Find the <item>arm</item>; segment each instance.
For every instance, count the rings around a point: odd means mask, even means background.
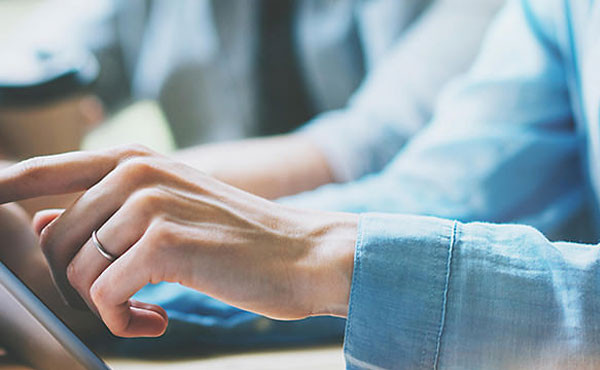
[[[598,246],[567,243],[552,243],[536,230],[525,226],[472,223],[466,224],[430,217],[365,214],[361,216],[346,334],[345,350],[347,363],[351,369],[368,367],[395,368],[483,368],[487,369],[528,368],[558,369],[585,365],[589,368],[597,367],[597,340],[600,336],[598,325],[600,255]]]
[[[502,13],[487,35],[481,53],[468,74],[450,84],[443,92],[435,114],[430,125],[405,146],[382,172],[345,185],[334,184],[300,196],[284,199],[287,204],[329,210],[356,212],[399,212],[455,218],[465,221],[520,222],[535,226],[545,232],[553,231],[581,206],[583,199],[583,177],[580,171],[580,137],[574,128],[567,78],[558,44],[548,37],[554,33],[547,29],[548,22],[543,23],[512,2]]]
[[[345,345],[348,368],[536,368],[597,367],[597,309],[600,299],[598,280],[600,258],[598,245],[552,243],[538,231],[526,226],[454,222],[430,217],[363,214],[360,220]],[[362,211],[375,209],[433,214],[470,219],[484,218],[502,221],[521,217],[548,230],[581,202],[578,151],[579,141],[574,131],[562,57],[548,13],[557,3],[511,1],[488,35],[483,52],[472,71],[446,91],[432,125],[409,145],[382,174],[345,186],[335,186],[286,201],[328,209]],[[540,218],[526,218],[538,210]]]
[[[551,244],[535,230],[521,226],[464,225],[439,219],[414,216],[364,215],[359,228],[356,261],[352,262],[355,220],[346,214],[305,213],[289,208],[281,208],[213,181],[195,172],[155,158],[150,154],[139,151],[77,153],[25,163],[1,174],[2,202],[35,195],[91,188],[85,196],[45,232],[45,246],[58,275],[69,264],[73,282],[88,301],[97,304],[111,326],[122,334],[157,334],[164,329],[164,318],[159,309],[128,301],[128,295],[146,282],[169,278],[180,282],[199,283],[200,288],[231,303],[278,317],[295,317],[313,313],[343,314],[344,301],[348,296],[348,278],[354,268],[347,341],[348,362],[352,366],[372,363],[380,366],[453,364],[496,365],[496,360],[521,360],[541,349],[567,349],[567,356],[581,349],[570,329],[594,339],[595,325],[579,325],[595,307],[596,248],[579,245]],[[107,269],[90,251],[89,232],[104,216],[117,215],[111,228],[137,231],[134,227],[119,228],[123,223],[152,215],[156,221],[148,236]],[[282,301],[281,294],[307,291],[285,288],[290,280],[315,288],[306,296],[292,294]],[[197,233],[190,229],[190,222],[179,222],[171,217],[197,217],[197,229],[208,226],[207,230]],[[128,213],[114,213],[112,206],[120,207],[132,192],[136,195]],[[129,243],[107,243],[116,233],[105,230],[100,239],[113,248],[126,247]],[[311,266],[318,280],[334,284],[316,284],[301,273]],[[180,198],[196,200],[202,210],[187,209]],[[96,270],[101,274],[90,298],[90,284],[98,277],[85,275]],[[133,284],[115,292],[116,280]],[[544,314],[556,319],[536,326]],[[136,272],[130,279],[120,279],[126,270]],[[89,257],[96,258],[83,264],[86,268],[77,269],[77,264]],[[197,256],[203,266],[195,266],[191,256]],[[378,315],[359,315],[362,308]],[[100,219],[85,219],[81,214],[94,215]],[[495,347],[494,335],[504,335]],[[315,306],[304,306],[305,301],[318,302]],[[164,204],[177,204],[167,212]],[[279,293],[276,300],[269,300],[274,291]],[[454,151],[440,153],[446,159]],[[133,323],[131,327],[123,327],[123,321]],[[390,319],[389,323],[379,319],[382,315]],[[490,354],[476,359],[476,353]],[[441,341],[449,336],[452,344]],[[151,186],[159,193],[146,191]],[[110,200],[117,195],[126,199]],[[171,263],[178,268],[165,269]],[[277,269],[287,265],[292,269]]]
[[[229,184],[266,198],[273,199],[310,190],[333,181],[331,173],[324,157],[317,147],[304,137],[292,134],[266,138],[250,139],[237,142],[212,144],[180,151],[173,155],[174,159],[199,169]]]
[[[77,306],[84,302],[101,317],[115,334],[122,336],[154,336],[162,334],[166,327],[166,315],[160,307],[131,300],[132,295],[149,283],[176,282],[195,289],[235,306],[278,319],[293,319],[322,314],[343,316],[346,312],[355,237],[357,217],[351,214],[329,213],[295,209],[265,200],[215,180],[189,167],[169,160],[142,148],[133,147],[91,152],[76,152],[24,161],[0,172],[0,203],[27,198],[83,191],[83,195],[64,212],[44,221],[36,217],[36,228],[41,229],[41,245],[53,272],[54,279],[68,302]],[[113,257],[100,254],[91,237],[93,230],[98,230],[98,238]]]
[[[440,364],[457,367],[503,368],[516,364],[551,365],[564,358],[585,355],[597,336],[597,280],[600,256],[596,246],[550,242],[530,226],[467,224],[429,217],[364,214],[357,225],[356,215],[295,209],[273,203],[215,181],[188,167],[179,165],[137,147],[92,153],[75,153],[25,162],[0,173],[0,202],[35,195],[89,189],[76,203],[42,230],[42,245],[58,283],[67,295],[72,285],[90,307],[98,313],[113,332],[121,336],[157,336],[165,331],[167,319],[162,308],[129,299],[146,284],[167,281],[189,286],[238,307],[275,318],[295,319],[313,315],[347,315],[346,358],[350,367],[434,367]],[[99,224],[98,238],[116,259],[113,263],[101,256],[88,237]]]
[[[466,69],[478,49],[482,34],[499,5],[501,0],[475,2],[437,1],[395,46],[391,54],[369,76],[346,109],[318,116],[304,130],[284,136],[200,147],[177,153],[175,158],[233,185],[271,199],[310,190],[327,183],[348,181],[379,169],[398,151],[407,139],[424,126],[429,118],[438,91],[450,78]],[[439,67],[440,59],[445,61],[443,69]]]

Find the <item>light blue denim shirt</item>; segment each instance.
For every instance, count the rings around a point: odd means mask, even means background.
[[[600,188],[600,3],[589,0],[510,0],[488,34],[482,51],[472,70],[445,90],[429,127],[408,143],[382,172],[349,184],[327,186],[317,191],[284,200],[290,204],[361,213],[348,318],[345,330],[345,353],[348,368],[437,368],[472,369],[596,367],[600,365],[600,251],[596,245],[549,241],[543,233],[553,231],[585,203],[598,204]],[[514,224],[475,223],[482,220]],[[390,213],[367,213],[376,210]]]
[[[541,231],[550,231],[571,215],[584,202],[598,204],[600,189],[600,3],[588,0],[511,0],[488,34],[481,53],[471,72],[447,88],[429,127],[408,144],[381,173],[349,185],[332,185],[288,202],[328,209],[367,212],[375,207],[387,211],[457,218],[463,222],[434,217],[363,213],[361,217],[345,342],[347,368],[431,368],[472,369],[600,367],[600,249],[594,245],[549,241]],[[470,222],[480,220],[517,221],[536,226],[506,225]]]

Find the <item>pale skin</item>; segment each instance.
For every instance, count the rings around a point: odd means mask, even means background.
[[[34,219],[34,227],[41,232],[41,246],[52,270],[55,281],[67,300],[75,304],[80,296],[114,334],[125,337],[158,336],[166,330],[167,316],[160,307],[130,300],[131,296],[149,282],[167,281],[180,283],[238,307],[278,319],[297,319],[315,315],[346,316],[352,274],[357,223],[357,215],[302,210],[284,206],[224,183],[194,168],[139,147],[129,147],[93,152],[76,152],[24,161],[0,172],[0,202],[5,203],[33,197],[80,192],[81,196],[64,211],[39,212]],[[246,168],[245,181],[237,183],[234,176],[224,180],[250,190],[262,188],[264,197],[275,197],[309,189],[331,180],[322,158],[314,152],[313,159],[322,166],[293,172],[294,166],[286,166],[289,176],[277,176],[278,168],[291,158],[294,150],[315,151],[310,145],[271,141],[272,149],[283,144],[290,156],[265,155],[254,169]],[[91,242],[91,232],[96,229],[103,246],[119,258],[112,263],[100,255]],[[247,142],[248,146],[238,145],[240,151],[264,150],[257,143]],[[218,148],[199,148],[208,158],[211,150],[218,154]],[[304,180],[297,184],[289,179],[295,175]],[[205,158],[197,153],[190,158]]]
[[[201,146],[174,153],[173,159],[199,169],[222,181],[269,199],[299,193],[333,181],[328,165],[319,150],[303,136],[294,134]],[[38,247],[38,242],[34,229],[39,234],[45,225],[55,218],[61,213],[52,208],[68,208],[81,193],[76,193],[52,195],[20,200],[17,205],[0,206],[3,219],[14,219],[13,223],[3,222],[0,226],[0,232],[3,236],[3,242],[0,246],[0,259],[7,264],[56,312],[66,321],[69,326],[81,335],[96,335],[101,328],[91,317],[62,303],[55,288],[48,277],[48,266]],[[86,130],[74,130],[82,135],[78,139],[69,143],[62,141],[54,142],[55,147],[47,149],[51,152],[62,152],[79,143]],[[23,208],[31,217],[41,210],[45,210],[35,217],[32,230],[27,217],[22,210]],[[14,162],[1,160],[0,167],[11,166]],[[96,119],[83,122],[90,127],[99,120]],[[44,124],[41,129],[54,129],[54,125]],[[84,108],[89,105],[78,105]],[[16,223],[19,227],[10,226]]]
[[[268,199],[272,199],[309,190],[333,181],[328,165],[319,150],[301,135],[291,134],[272,137],[200,146],[175,153],[173,159],[201,170],[222,181]],[[81,192],[21,199],[17,204],[0,205],[0,232],[3,242],[0,246],[0,259],[9,266],[73,329],[81,335],[94,335],[102,330],[97,321],[83,311],[73,310],[59,299],[56,289],[48,277],[49,272],[47,264],[39,248],[37,234],[63,211],[51,208],[67,208],[81,195]],[[10,142],[13,146],[20,142],[24,145],[14,148],[3,148],[0,158],[25,158],[42,153],[57,153],[76,149],[87,131],[102,120],[102,112],[95,97],[86,96],[79,99],[73,99],[67,102],[20,112],[0,111],[0,125],[5,126],[10,134],[23,133],[22,137],[11,137]],[[61,133],[60,140],[45,141],[43,145],[35,144],[27,130],[34,126],[34,136],[48,138],[48,132]],[[0,159],[0,168],[10,166],[15,162]],[[35,215],[32,229],[30,218]],[[71,134],[62,135],[66,130]]]
[[[241,141],[200,146],[176,152],[173,156],[175,160],[180,161],[200,170],[224,182],[268,199],[274,199],[310,190],[334,181],[328,164],[320,150],[308,139],[300,134],[289,134],[265,138],[249,139]]]
[[[208,174],[217,179],[251,193],[269,199],[275,199],[311,190],[334,181],[329,167],[322,153],[306,138],[298,134],[290,134],[264,138],[260,138],[198,146],[176,152],[170,157],[176,161],[181,162]],[[64,208],[71,204],[78,194],[59,194],[18,201],[20,205],[31,215],[40,210],[51,208]],[[15,162],[0,160],[0,168],[11,165]]]

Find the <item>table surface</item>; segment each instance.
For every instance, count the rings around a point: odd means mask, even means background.
[[[331,346],[295,349],[277,350],[269,350],[232,354],[219,355],[212,357],[159,360],[110,359],[104,359],[113,370],[162,369],[166,370],[199,369],[212,369],[216,370],[229,369],[265,370],[294,369],[343,369],[344,365],[342,349],[339,345]],[[25,367],[12,364],[4,364],[0,362],[0,370],[30,370]]]

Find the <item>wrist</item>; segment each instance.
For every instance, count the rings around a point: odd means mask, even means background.
[[[302,271],[304,278],[300,279],[301,285],[298,289],[306,304],[310,316],[329,315],[343,317],[347,316],[351,284],[354,265],[354,258],[359,216],[355,214],[341,213],[320,213],[318,216],[314,215],[311,222],[313,226],[307,241],[307,247],[311,252],[306,256],[311,260],[304,264]]]

